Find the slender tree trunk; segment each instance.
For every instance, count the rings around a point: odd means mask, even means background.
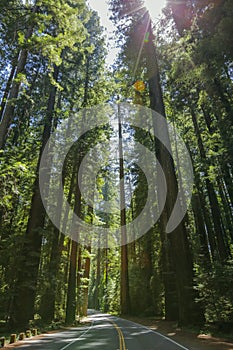
[[[6,105],[8,96],[10,91],[11,86],[15,73],[16,69],[17,59],[15,60],[13,60],[12,65],[11,71],[7,82],[3,97],[2,98],[0,108],[0,122],[2,119],[3,113]],[[18,58],[18,55],[17,56]]]
[[[77,312],[79,316],[81,315],[82,311],[81,312],[82,303],[81,296],[82,298],[81,291],[81,286],[82,268],[82,249],[80,245],[78,255],[78,261],[77,278]]]
[[[150,286],[151,278],[153,274],[153,268],[152,253],[153,245],[152,232],[152,228],[143,238],[144,242],[143,246],[143,267],[142,272],[145,279],[145,310],[147,310],[151,308],[152,302],[152,294]]]
[[[125,198],[124,179],[124,165],[122,135],[122,131],[120,104],[118,110],[118,117],[119,147],[119,151],[120,183],[120,202],[121,206],[120,211],[121,236],[121,283],[120,294],[121,310],[121,314],[130,314],[130,304],[129,287],[128,264],[128,248],[127,243],[126,220]]]
[[[83,292],[82,305],[82,313],[81,311],[82,316],[87,316],[88,302],[89,281],[90,273],[90,266],[91,260],[90,262],[90,257],[88,257],[85,259],[84,276],[83,274],[84,280],[84,284],[82,287],[84,288]],[[88,247],[87,249],[89,253],[90,255],[91,253],[91,247]]]
[[[100,309],[99,296],[100,283],[101,265],[101,252],[100,248],[98,248],[97,255],[96,271],[96,275],[95,282],[96,280],[95,286],[93,298],[94,300],[94,306],[96,310],[98,310]]]
[[[202,211],[200,210],[201,206],[200,199],[198,194],[194,194],[192,198],[192,205],[195,221],[195,225],[197,234],[198,234],[200,242],[200,247],[201,259],[204,263],[205,266],[210,266],[211,261],[209,248],[209,244],[205,227],[205,224],[204,219],[202,215]]]
[[[79,287],[77,284],[77,272],[80,273],[80,265],[78,271],[77,270],[77,258],[81,259],[81,253],[78,258],[79,245],[78,241],[72,241],[70,261],[69,271],[68,284],[67,302],[66,309],[66,321],[65,319],[66,324],[72,324],[75,322],[77,309],[77,287]],[[81,214],[81,193],[79,185],[78,178],[79,175],[77,171],[76,182],[74,211],[79,218]],[[78,172],[81,161],[82,151],[80,148],[78,158]],[[77,227],[77,231],[80,229]],[[78,231],[77,236],[78,238]]]
[[[108,312],[109,310],[109,300],[108,287],[109,273],[109,269],[108,252],[109,248],[106,248],[105,251],[105,289],[105,293],[104,298],[105,296],[104,305],[104,312]]]
[[[222,207],[221,212],[223,212],[223,215],[225,219],[223,225],[225,226],[229,233],[232,244],[233,242],[233,229],[232,231],[233,223],[233,217],[231,209],[231,202],[230,204],[225,190],[225,188],[224,179],[219,177],[218,176],[217,181],[218,186],[220,197],[221,197]],[[227,236],[226,239],[227,241]]]
[[[71,325],[75,322],[76,316],[76,288],[77,282],[76,284],[77,278],[77,266],[78,248],[78,244],[76,241],[72,241],[71,248],[70,263],[69,268],[68,287],[67,298],[66,313],[66,317],[65,322],[67,325]]]
[[[233,205],[233,184],[231,176],[229,172],[229,164],[228,160],[224,158],[224,159],[220,161],[221,171],[221,175],[226,185],[228,194],[230,200],[229,207]],[[229,160],[233,160],[232,155],[232,148],[230,140],[226,139],[226,134],[223,129],[225,128],[225,127],[224,123],[219,119],[221,118],[217,118],[218,120],[218,124],[219,130],[223,143],[224,146],[226,150],[227,156]],[[211,118],[204,105],[201,106],[201,107],[207,127],[211,135],[216,129],[217,128],[213,126]]]
[[[70,259],[71,251],[71,243],[72,243],[71,239],[68,239],[67,247],[66,248],[67,254],[67,258],[65,262],[64,267],[63,282],[66,287],[67,284],[67,288],[65,288],[65,291],[62,305],[62,309],[65,310],[66,310],[66,304],[68,292],[68,288],[69,272]]]
[[[200,173],[197,171],[194,172],[194,177],[195,185],[197,189],[197,193],[199,198],[200,207],[199,209],[203,215],[204,222],[206,229],[209,244],[211,256],[212,260],[218,259],[218,255],[216,239],[213,228],[213,225],[211,219],[211,215],[207,207],[206,198],[206,197],[201,186],[202,180],[201,182]],[[185,145],[188,147],[190,156],[192,161],[193,168],[195,168],[194,163],[194,162],[190,148],[188,144]]]
[[[204,105],[201,105],[201,107],[205,121],[205,122],[210,133],[211,134],[213,133],[214,129],[212,124],[212,120]]]
[[[89,84],[89,75],[90,59],[91,59],[89,55],[87,57],[86,68],[86,72],[84,88],[84,92],[83,107],[85,108],[87,106],[88,100]]]
[[[83,316],[87,316],[88,304],[89,286],[90,271],[91,263],[90,254],[91,256],[91,248],[90,246],[86,247],[86,248],[88,252],[88,257],[86,257],[85,262],[84,273],[83,278],[84,276],[84,285],[82,285],[83,294],[82,299],[81,315]],[[93,209],[92,207],[88,207],[88,209],[87,216],[90,217],[91,215],[91,224],[93,221]],[[94,192],[93,194],[93,202],[94,200]]]
[[[233,183],[232,170],[231,165],[227,162],[221,162],[221,167],[222,173],[221,175],[224,179],[225,185],[226,183],[226,188],[227,196],[229,199],[229,207],[233,208]]]
[[[128,244],[129,248],[130,261],[132,261],[132,264],[136,264],[136,237],[134,233],[134,239],[129,245]],[[131,203],[131,217],[132,223],[135,218],[135,204],[133,198],[133,193],[131,183],[131,181],[130,180],[128,184],[130,193],[130,198],[132,198]]]
[[[199,201],[200,205],[199,212],[200,210],[203,214],[205,224],[208,234],[208,240],[211,252],[212,260],[218,260],[218,252],[216,238],[214,232],[213,226],[211,220],[211,215],[208,209],[207,208],[206,197],[203,192],[203,191],[199,185],[199,183],[196,183],[196,184],[198,191]]]
[[[214,188],[213,184],[210,181],[208,176],[208,172],[205,168],[205,174],[206,180],[205,180],[209,198],[211,211],[215,230],[215,234],[217,239],[219,255],[222,262],[228,258],[229,256],[228,250],[226,246],[226,242],[224,241],[225,233],[223,225],[222,226],[221,213],[219,207],[217,197]],[[198,142],[199,149],[202,162],[205,164],[207,163],[207,159],[199,128],[197,121],[197,119],[193,109],[191,107],[191,114],[195,132]]]

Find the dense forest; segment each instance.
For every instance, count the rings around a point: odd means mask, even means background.
[[[156,24],[152,20],[142,0],[110,0],[109,5],[119,54],[111,68],[106,62],[108,44],[97,12],[93,11],[85,0],[1,0],[0,9],[0,121],[0,320],[15,330],[37,321],[47,323],[58,320],[71,326],[80,317],[87,314],[88,308],[124,315],[156,316],[177,321],[179,325],[233,324],[233,67],[232,63],[233,53],[232,0],[170,0]],[[40,185],[40,167],[43,153],[50,136],[60,130],[63,122],[72,122],[75,118],[81,136],[72,146],[66,156],[62,173],[63,195],[74,212],[83,222],[98,228],[120,229],[120,244],[98,244],[98,233],[85,243],[69,234],[70,213],[61,197],[54,197],[51,206],[56,206],[57,226],[47,213]],[[165,117],[165,133],[174,125],[188,150],[194,174],[193,180],[192,197],[183,219],[170,232],[167,228],[179,191],[186,191],[186,178],[179,182],[179,172],[184,170],[182,153],[175,141],[171,152],[156,138],[157,132],[147,132],[138,126],[121,122],[120,115],[115,131],[108,123],[97,125],[91,130],[85,127],[97,113],[113,107],[126,103],[127,109],[150,118],[152,110]],[[160,217],[154,225],[129,241],[125,227],[141,214],[146,203],[149,189],[147,180],[140,165],[140,151],[130,152],[139,143],[155,155],[165,175],[167,193]],[[91,172],[84,171],[81,180],[90,191],[88,204],[80,188],[80,168],[86,155],[93,151],[96,162],[104,159],[93,190]],[[114,152],[107,148],[100,157],[97,146],[104,140],[109,142],[115,137],[118,146],[120,162],[108,162]],[[121,205],[129,197],[127,204],[108,212],[101,212],[101,205],[94,206],[96,196],[105,202],[120,196]],[[44,191],[49,196],[53,191],[56,179],[48,168],[44,178]],[[158,208],[160,187],[158,185],[149,213]],[[127,152],[136,155],[129,166],[124,159]],[[152,163],[149,167],[156,177],[158,165]],[[50,151],[49,162],[60,155]],[[155,131],[161,126],[154,124],[152,112],[152,127]],[[62,139],[70,137],[63,128]],[[131,146],[125,151],[127,141]]]

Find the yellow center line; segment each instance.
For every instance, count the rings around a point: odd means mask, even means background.
[[[109,319],[108,319],[113,325],[117,331],[119,337],[119,341],[120,349],[118,350],[128,350],[126,349],[125,340],[123,334],[121,330],[116,323],[112,321]]]

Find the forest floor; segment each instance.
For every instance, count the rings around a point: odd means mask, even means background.
[[[194,330],[184,329],[178,328],[176,322],[170,322],[153,318],[147,317],[127,317],[127,319],[132,321],[146,326],[155,331],[159,332],[164,335],[176,341],[191,350],[233,350],[233,336],[230,340],[230,337],[224,338],[207,334],[196,332]]]

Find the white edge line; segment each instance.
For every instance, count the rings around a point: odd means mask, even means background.
[[[115,316],[111,316],[116,318],[118,318],[116,319],[127,321],[131,323],[141,327],[142,328],[146,329],[154,333],[171,342],[180,347],[181,349],[186,350],[191,350],[178,343],[172,339],[166,336],[159,332],[155,331],[150,328],[140,324],[126,319],[122,319]]]
[[[68,348],[68,347],[72,345],[76,342],[79,340],[77,339],[79,339],[87,333],[88,333],[93,326],[94,324],[94,322],[92,322],[91,326],[77,338],[73,341],[62,348],[59,350],[64,350]]]

